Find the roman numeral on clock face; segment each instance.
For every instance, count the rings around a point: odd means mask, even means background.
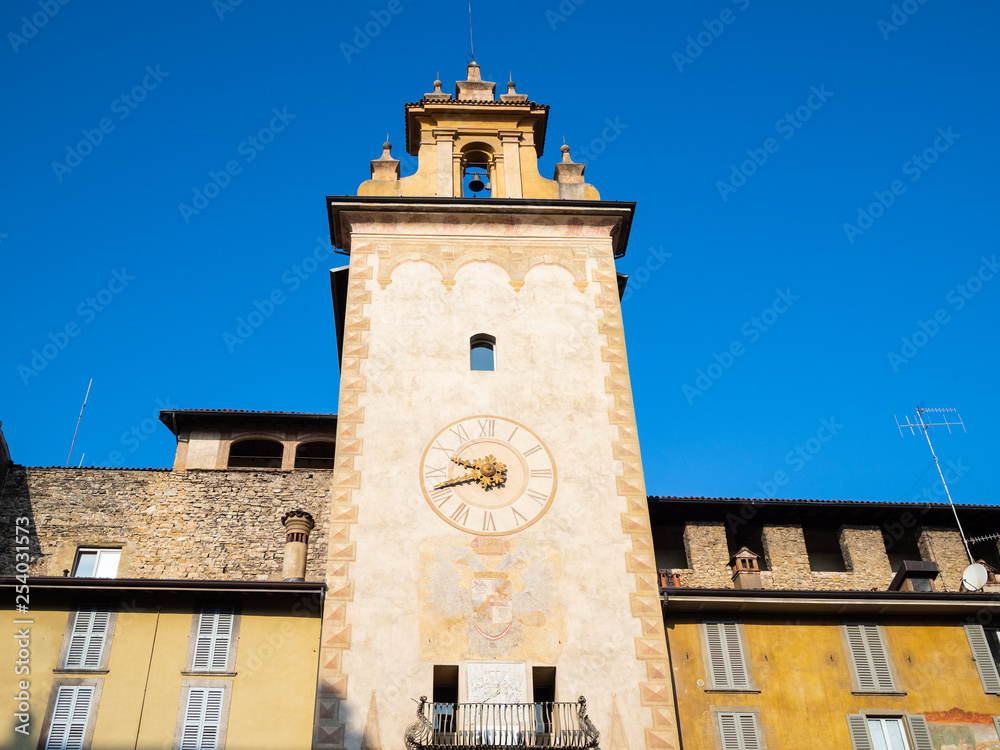
[[[450,518],[457,523],[464,525],[468,524],[467,523],[470,507],[464,503],[461,503],[457,509],[451,514]]]
[[[432,501],[440,507],[452,496],[452,490],[449,486],[444,488],[434,489],[429,491]]]
[[[531,469],[530,472],[530,477],[551,478],[552,476],[552,469]]]
[[[488,511],[484,511],[483,530],[484,532],[491,531],[496,531],[496,527],[493,516],[492,512]]]
[[[523,454],[526,457],[532,455],[537,452],[541,450],[541,445],[537,444],[535,446],[529,449],[524,451]]]
[[[495,419],[488,419],[486,420],[478,420],[480,431],[479,437],[493,437],[495,429]]]
[[[463,424],[459,424],[449,429],[449,432],[459,439],[460,443],[464,443],[470,440],[470,437]]]

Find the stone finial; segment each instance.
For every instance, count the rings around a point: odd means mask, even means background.
[[[442,83],[439,77],[434,82],[434,91],[424,95],[424,100],[435,101],[448,101],[452,99],[452,95],[442,92]]]
[[[564,143],[561,148],[563,160],[555,165],[554,179],[558,184],[560,199],[582,199],[584,195],[584,177],[585,165],[575,163],[571,160],[569,147]]]
[[[309,535],[315,524],[313,517],[307,512],[300,510],[294,510],[286,513],[281,519],[286,531],[282,572],[282,581],[303,581],[305,575],[307,555],[307,548]]]
[[[473,61],[468,64],[467,81],[457,81],[455,98],[459,100],[468,101],[491,102],[495,101],[495,82],[483,81],[481,77],[480,66]]]
[[[400,162],[391,156],[391,149],[392,145],[387,139],[383,146],[383,154],[379,159],[371,160],[371,180],[398,180],[400,176]]]
[[[517,94],[515,86],[515,82],[511,79],[507,85],[507,93],[500,96],[500,100],[504,102],[523,102],[527,101],[527,95],[523,94]]]

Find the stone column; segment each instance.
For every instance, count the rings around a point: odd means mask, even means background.
[[[286,540],[284,550],[282,576],[283,581],[304,581],[306,568],[308,537],[315,524],[312,516],[305,511],[295,510],[287,513],[281,518],[286,530]]]
[[[522,198],[522,192],[519,149],[520,137],[520,131],[500,131],[499,135],[502,142],[504,174],[504,181],[507,194],[499,197],[516,198]]]
[[[433,129],[432,134],[436,142],[437,152],[437,196],[454,197],[453,160],[453,149],[456,130],[447,128]]]

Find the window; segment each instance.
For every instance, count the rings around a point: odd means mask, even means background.
[[[757,715],[753,712],[740,712],[718,711],[717,716],[720,745],[721,750],[762,750],[764,747],[757,723]]]
[[[918,527],[906,529],[901,528],[896,531],[901,535],[897,537],[890,534],[889,528],[892,524],[884,524],[882,532],[883,538],[892,571],[896,572],[905,560],[918,561],[922,560],[917,539]]]
[[[60,669],[70,671],[97,670],[106,670],[110,648],[110,636],[113,631],[116,614],[110,603],[100,602],[92,602],[79,605],[69,616],[66,632],[59,661]]]
[[[470,339],[470,366],[472,371],[495,371],[495,349],[496,341],[495,337],[485,334],[477,334]]]
[[[239,441],[231,444],[227,468],[275,468],[280,469],[282,465],[283,448],[282,444],[274,440],[260,439],[250,439]]]
[[[884,644],[880,627],[873,623],[848,623],[843,625],[844,633],[855,676],[855,686],[859,692],[896,692],[889,656]]]
[[[980,625],[965,625],[965,630],[985,693],[1000,694],[1000,674],[998,674],[998,664],[1000,664],[1000,629],[994,628],[985,628]]]
[[[188,660],[189,672],[213,672],[232,673],[235,668],[235,645],[237,638],[239,619],[235,606],[230,604],[204,606],[193,616],[192,631],[189,641]]]
[[[868,716],[860,714],[847,715],[849,731],[854,750],[935,750],[925,717],[917,715],[905,716]]]
[[[73,573],[74,577],[116,578],[121,552],[120,548],[99,549],[95,548],[80,548],[77,553]]]
[[[326,440],[299,444],[296,449],[294,469],[334,469],[335,443]]]
[[[803,534],[811,571],[816,572],[846,572],[846,567],[840,541],[840,534],[838,529],[807,529],[803,529]]]
[[[180,750],[214,750],[225,747],[229,706],[232,683],[205,681],[186,681],[182,687],[180,706],[174,747]]]
[[[735,622],[707,622],[703,625],[707,650],[707,665],[712,689],[722,690],[745,691],[750,690],[751,686],[745,658],[739,624]]]
[[[45,750],[87,750],[91,747],[94,725],[102,684],[101,679],[68,679],[54,682],[47,708],[39,747]]]

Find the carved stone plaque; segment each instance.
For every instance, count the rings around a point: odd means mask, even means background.
[[[467,702],[504,703],[528,703],[527,691],[526,662],[476,661],[465,662],[466,670]]]

